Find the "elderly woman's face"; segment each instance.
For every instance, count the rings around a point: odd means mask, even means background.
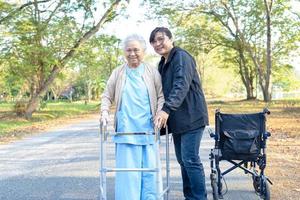
[[[142,61],[144,57],[144,51],[139,41],[129,41],[126,46],[125,49],[124,54],[125,52],[125,57],[128,63],[129,67],[138,67]]]

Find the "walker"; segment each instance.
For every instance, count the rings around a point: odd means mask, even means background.
[[[159,178],[158,180],[159,173],[159,169],[157,166],[159,166],[159,149],[156,153],[156,167],[154,168],[111,168],[106,166],[106,148],[107,140],[109,136],[122,135],[155,135],[155,142],[158,147],[160,146],[160,135],[159,131],[155,131],[155,133],[147,132],[134,132],[130,133],[130,132],[126,133],[122,132],[107,132],[107,125],[104,126],[101,122],[100,124],[100,138],[101,142],[100,143],[100,170],[99,168],[100,176],[100,200],[107,200],[107,177],[106,177],[108,172],[120,172],[124,173],[129,172],[156,172],[156,190],[159,191]],[[169,160],[169,137],[168,128],[166,128],[166,133],[165,138],[166,136],[166,186],[161,193],[157,193],[156,200],[161,200],[163,196],[165,200],[169,200],[169,193],[170,189],[169,182],[170,171]]]

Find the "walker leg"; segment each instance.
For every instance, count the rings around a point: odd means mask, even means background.
[[[166,127],[166,185],[167,189],[166,200],[170,199],[169,198],[169,190],[170,192],[169,181],[170,171],[170,167],[169,160],[170,162],[169,153],[169,136],[168,127]]]
[[[100,125],[100,200],[107,200],[106,185],[106,171],[103,169],[105,169],[106,153],[105,149],[106,139],[106,135],[107,127],[103,127],[102,122]]]

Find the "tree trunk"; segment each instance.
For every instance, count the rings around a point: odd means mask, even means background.
[[[267,102],[271,101],[271,91],[267,88],[265,87],[262,89],[264,101]]]
[[[234,37],[235,41],[237,45],[232,48],[238,53],[239,57],[236,61],[238,63],[239,69],[239,73],[247,94],[247,100],[254,99],[258,98],[254,95],[254,85],[253,87],[254,79],[255,75],[254,77],[255,72],[253,68],[249,65],[248,64],[245,57],[246,42],[243,37],[240,37],[241,34],[243,34],[240,30],[237,21],[226,5],[226,3],[222,3],[227,11],[229,16],[232,20],[234,23],[236,30],[235,32],[230,25],[225,21],[224,21],[220,15],[213,11],[212,11],[208,14],[212,14],[229,32],[232,37]]]
[[[90,80],[88,80],[86,84],[86,102],[89,103],[91,99],[92,91],[92,87],[91,86],[92,84]]]
[[[51,92],[52,96],[51,94],[52,98],[51,99],[55,101],[57,100],[57,95],[54,90],[55,89],[51,89]]]
[[[49,91],[47,93],[47,98],[46,99],[47,101],[51,100],[51,95]]]
[[[71,103],[73,101],[72,92],[71,92],[68,98]]]
[[[253,80],[248,76],[246,75],[248,74],[241,74],[241,71],[240,74],[242,78],[243,85],[245,86],[246,92],[247,100],[256,99],[256,95],[255,97],[254,92]]]
[[[238,34],[241,40],[245,46],[246,51],[248,52],[258,72],[259,81],[262,91],[263,91],[264,101],[267,102],[271,100],[270,84],[271,76],[271,50],[270,46],[271,42],[271,30],[270,13],[273,1],[271,0],[269,4],[268,5],[267,0],[264,0],[264,1],[266,8],[267,21],[266,25],[267,29],[267,63],[266,70],[264,70],[264,68],[262,64],[262,62],[255,54],[251,46],[247,41],[243,33],[239,27],[239,24],[237,19],[234,15],[230,10],[228,6],[225,2],[222,2],[222,3],[227,11],[229,16],[232,20]]]
[[[254,95],[254,90],[253,86],[249,84],[249,85],[246,86],[247,96],[247,100],[257,99],[256,98]]]
[[[25,114],[25,118],[27,119],[31,119],[32,117],[32,113],[38,108],[40,101],[40,100],[39,96],[35,96],[31,98],[26,108]]]
[[[236,41],[238,45],[236,50],[237,50],[239,54],[239,58],[237,61],[239,65],[239,72],[242,79],[242,81],[246,89],[247,96],[247,100],[255,99],[256,98],[254,95],[254,88],[253,84],[254,80],[254,76],[252,76],[253,72],[253,70],[249,65],[248,67],[246,59],[244,55],[245,51],[244,50],[242,41],[237,37],[236,36]]]
[[[55,65],[52,70],[47,80],[42,84],[39,87],[34,93],[31,97],[29,101],[27,107],[26,105],[25,117],[28,119],[32,117],[32,113],[38,108],[40,101],[40,100],[45,94],[48,90],[49,87],[53,82],[58,73],[60,72],[60,70],[62,69]]]
[[[273,0],[269,1],[269,3],[268,4],[267,0],[264,0],[265,7],[266,11],[266,18],[267,36],[267,48],[266,63],[267,67],[266,72],[265,89],[264,94],[264,101],[267,102],[271,101],[271,69],[272,65],[271,58],[271,12],[272,4]]]

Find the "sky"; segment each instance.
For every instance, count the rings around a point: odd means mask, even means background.
[[[159,21],[155,19],[146,19],[145,15],[146,11],[145,7],[141,7],[140,4],[143,0],[130,0],[130,2],[126,9],[126,14],[129,18],[123,18],[121,17],[120,19],[106,25],[104,30],[102,32],[112,34],[121,39],[125,39],[125,37],[131,34],[138,34],[142,36],[143,36],[146,41],[147,45],[147,52],[153,54],[154,52],[148,41],[149,41],[149,37],[151,32],[155,27],[160,26],[164,26],[168,27],[169,26],[167,22],[165,21]]]
[[[112,23],[107,26],[108,30],[113,31],[119,38],[123,39],[129,34],[135,33],[140,34],[144,36],[148,36],[152,29],[159,24],[159,22],[155,20],[147,20],[144,15],[146,11],[144,7],[139,7],[139,4],[140,0],[131,0],[129,4],[126,9],[126,13],[125,14],[129,17],[127,18],[121,18],[115,22]]]

